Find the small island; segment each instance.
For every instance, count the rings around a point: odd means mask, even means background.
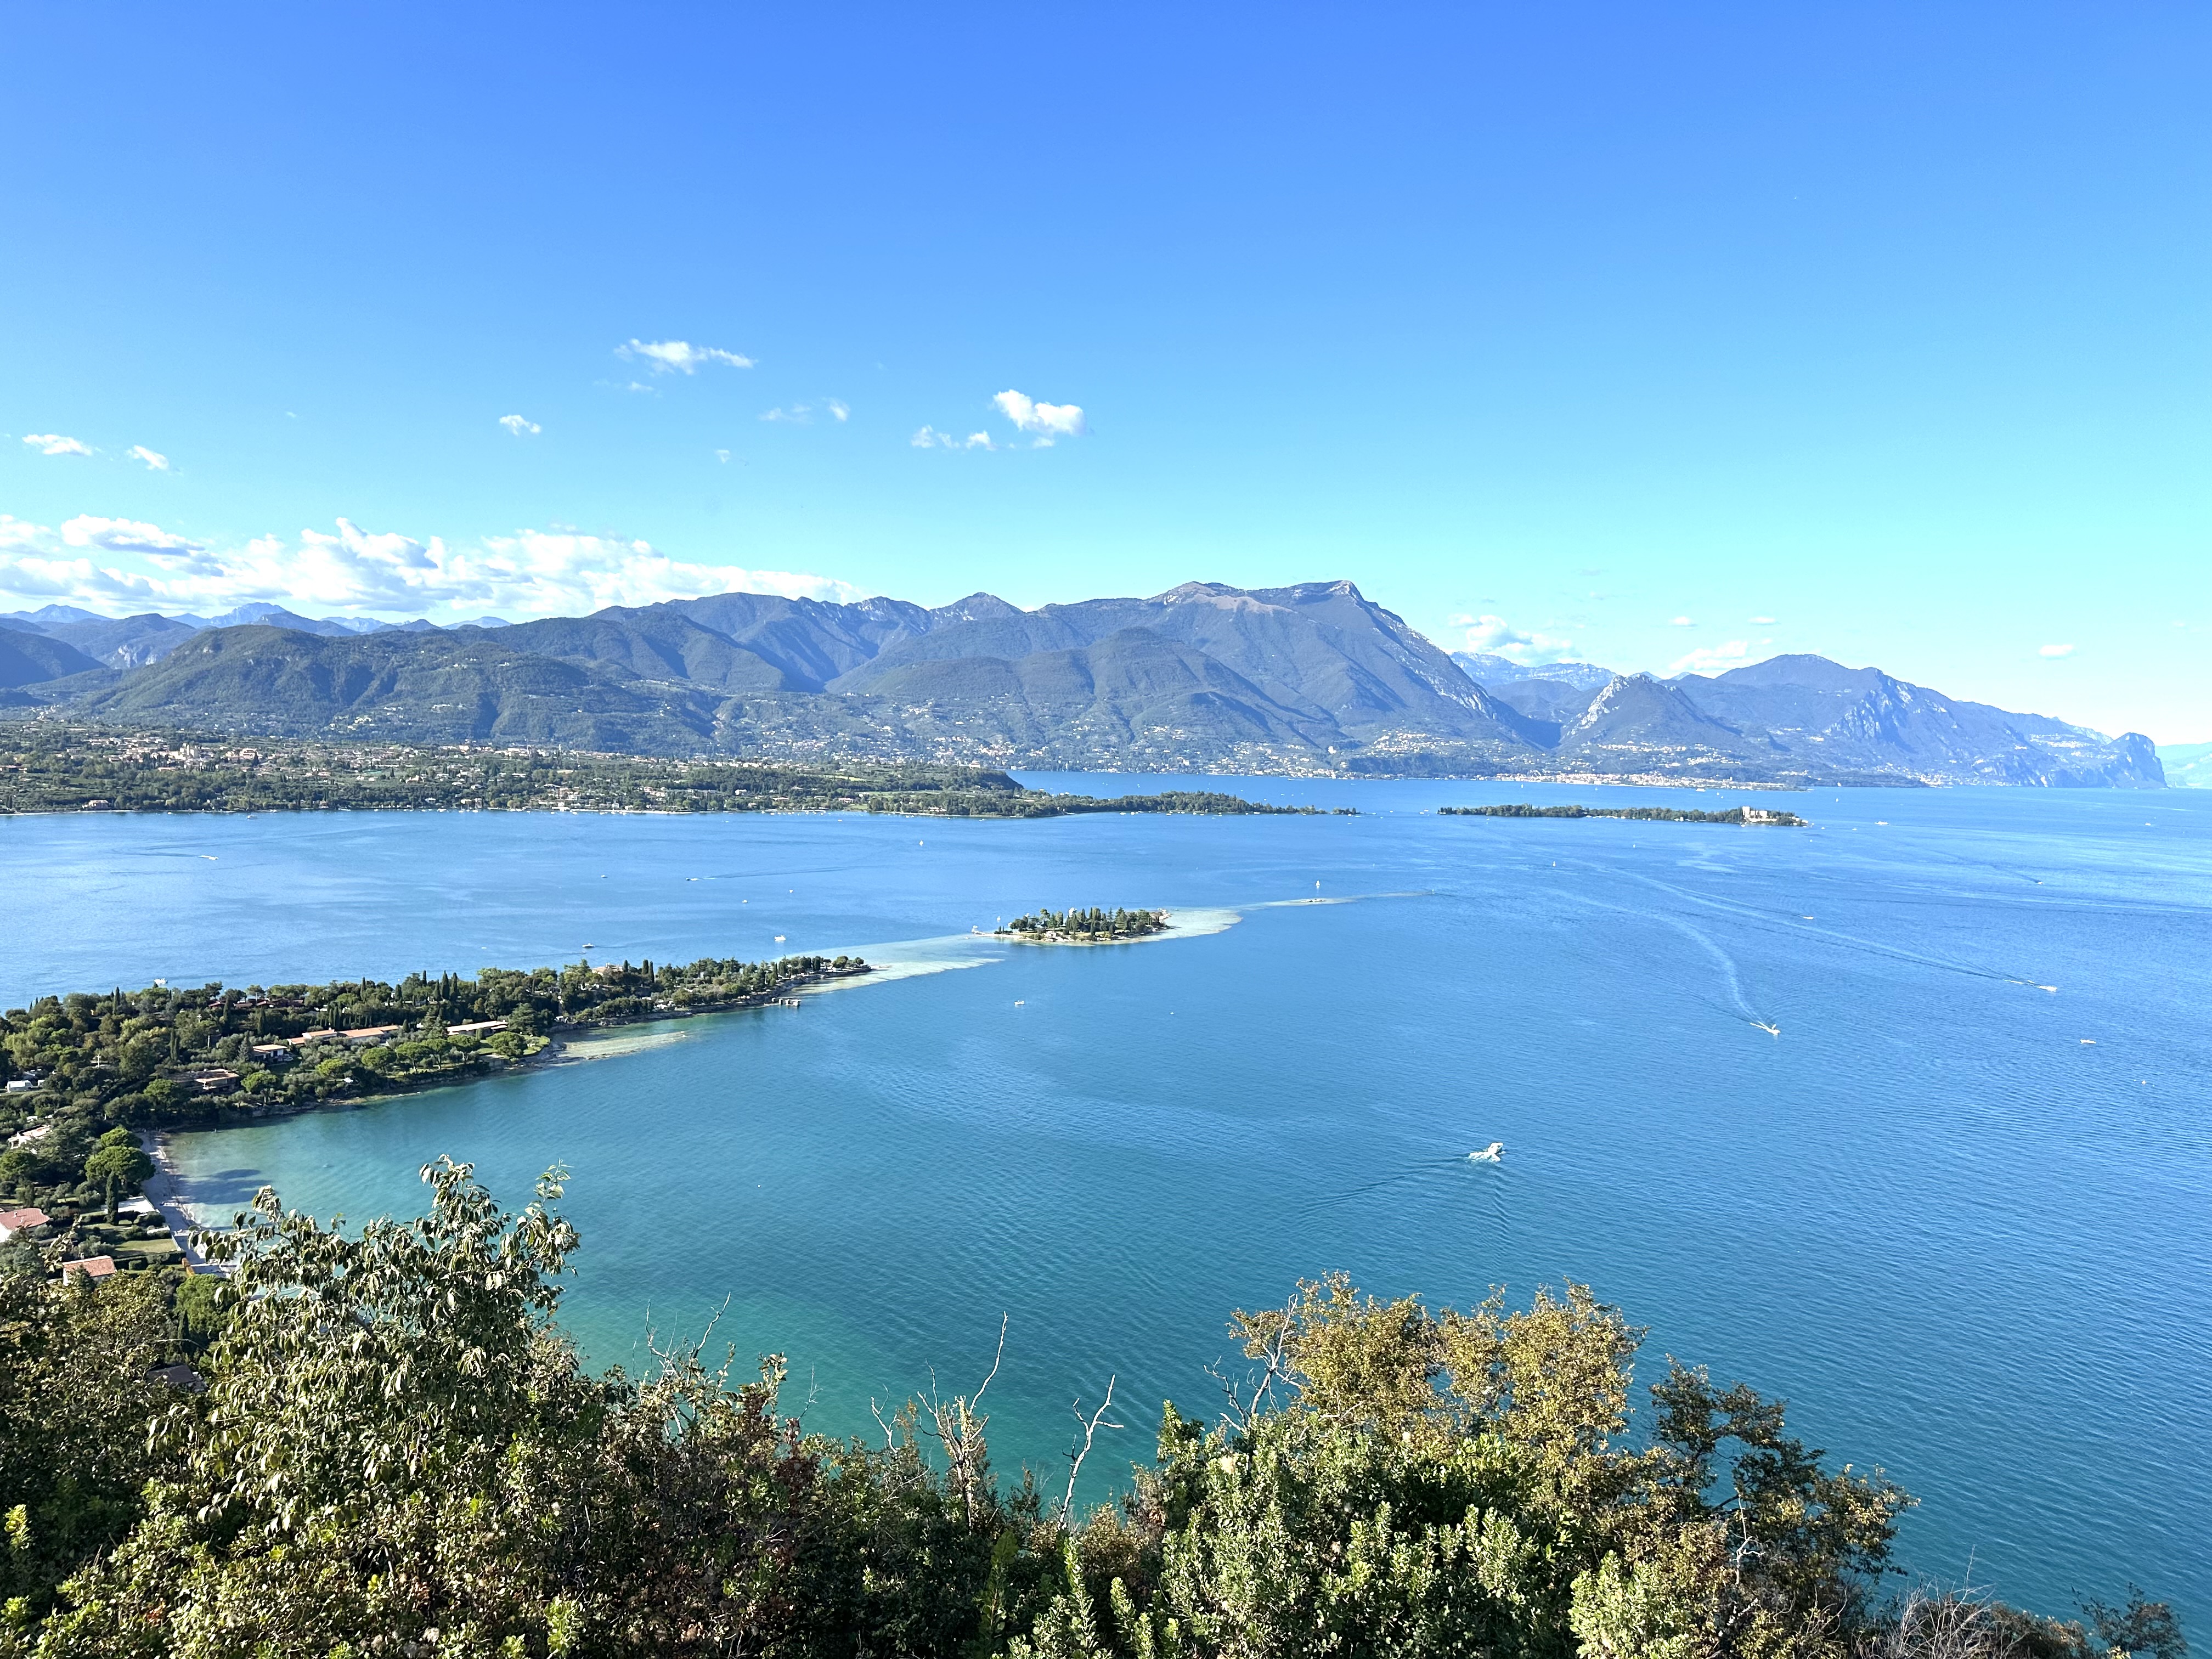
[[[997,930],[995,935],[1025,943],[1069,945],[1103,944],[1153,936],[1170,927],[1169,913],[1164,910],[1131,910],[1118,908],[1109,912],[1094,907],[1091,909],[1054,912],[1048,909],[1016,918],[1012,923]]]
[[[1437,816],[1474,816],[1519,818],[1607,818],[1649,821],[1789,827],[1809,827],[1809,822],[1792,813],[1746,806],[1716,811],[1660,807],[1588,808],[1580,805],[1540,806],[1523,802],[1482,806],[1436,808]]]

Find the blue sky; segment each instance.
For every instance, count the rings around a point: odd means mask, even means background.
[[[1214,579],[1248,586],[1346,576],[1436,639],[1662,671],[1810,649],[1962,694],[2173,741],[2212,738],[2212,374],[2211,12],[2188,4],[808,8],[333,5],[9,5],[0,380],[0,605],[214,611],[268,597],[318,613],[520,616],[739,585],[945,601],[981,587],[1026,605]]]

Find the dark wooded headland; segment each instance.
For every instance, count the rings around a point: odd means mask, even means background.
[[[19,1142],[0,1153],[0,1200],[65,1207],[90,1200],[82,1168],[103,1131],[232,1121],[276,1111],[456,1081],[540,1054],[554,1036],[594,1027],[756,1006],[824,979],[869,972],[860,957],[803,955],[757,963],[708,957],[686,965],[577,964],[524,971],[487,967],[474,976],[413,975],[394,985],[370,980],[227,988],[218,984],[47,997],[0,1016],[0,1136]]]
[[[1151,936],[1166,930],[1170,925],[1167,912],[1156,910],[1129,910],[1119,908],[1109,912],[1096,907],[1090,909],[1055,912],[1047,909],[1018,917],[997,933],[1028,942],[1049,943],[1097,943]]]
[[[1609,818],[1650,821],[1809,828],[1809,822],[1792,813],[1741,806],[1717,811],[1654,807],[1616,808],[1587,808],[1578,805],[1541,806],[1523,803],[1512,803],[1484,806],[1437,808],[1437,816],[1475,816],[1519,818]]]
[[[9,1502],[4,1659],[232,1659],[238,1656],[659,1656],[903,1655],[922,1659],[1296,1659],[1309,1654],[1448,1659],[2181,1659],[2186,1648],[2170,1608],[2142,1597],[2064,1624],[1960,1594],[1904,1595],[1886,1575],[1905,1494],[1878,1474],[1856,1474],[1787,1433],[1782,1404],[1670,1361],[1638,1390],[1639,1328],[1577,1285],[1511,1312],[1499,1297],[1467,1312],[1363,1297],[1340,1275],[1302,1285],[1285,1305],[1231,1318],[1249,1364],[1216,1420],[1162,1410],[1156,1447],[1117,1503],[1081,1514],[1071,1474],[1002,1483],[988,1464],[985,1391],[909,1401],[880,1436],[839,1441],[782,1413],[781,1357],[737,1386],[694,1346],[653,1347],[647,1376],[593,1375],[555,1316],[578,1234],[558,1212],[558,1171],[521,1214],[503,1213],[464,1166],[439,1163],[428,1216],[341,1233],[261,1194],[239,1231],[206,1241],[231,1278],[151,1272],[55,1286],[23,1245],[0,1247],[0,1492]],[[1088,1376],[1073,1449],[1121,1464],[1111,1385]]]
[[[673,812],[861,811],[969,817],[1023,818],[1115,812],[1313,816],[1323,808],[1265,805],[1219,792],[1180,791],[1109,799],[1033,792],[999,769],[917,763],[738,762],[485,747],[207,738],[172,732],[109,729],[42,720],[0,724],[0,813],[94,810],[244,813],[299,811],[543,811]]]

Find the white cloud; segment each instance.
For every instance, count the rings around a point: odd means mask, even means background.
[[[656,374],[679,372],[691,375],[702,365],[719,363],[744,369],[754,367],[753,360],[738,354],[717,348],[694,345],[683,340],[646,342],[633,337],[626,345],[617,348],[618,355],[629,358],[647,360]]]
[[[1671,619],[1670,625],[1677,628],[1692,627],[1696,625],[1693,619],[1687,616],[1678,616]]]
[[[720,463],[726,465],[729,462],[732,452],[725,447],[714,452]]]
[[[1747,641],[1735,641],[1716,647],[1701,647],[1688,653],[1665,670],[1668,678],[1687,672],[1708,673],[1744,665],[1749,657],[1750,647]]]
[[[94,548],[110,552],[132,553],[157,557],[179,557],[194,556],[205,550],[203,544],[168,532],[152,524],[131,520],[80,515],[64,523],[58,531],[62,543],[74,548]]]
[[[979,448],[989,451],[997,448],[986,432],[971,433],[963,440],[951,433],[939,431],[929,425],[925,425],[916,432],[909,441],[912,447],[927,448],[939,447],[949,449]]]
[[[542,426],[519,414],[510,414],[498,418],[497,423],[509,431],[511,434],[519,438],[524,435],[537,435],[542,432]]]
[[[612,605],[636,605],[732,591],[763,592],[836,600],[865,597],[848,583],[813,574],[696,562],[672,558],[643,540],[526,529],[465,546],[368,530],[340,519],[332,532],[304,529],[295,540],[268,535],[222,550],[137,521],[82,515],[54,529],[0,515],[0,593],[43,599],[67,599],[107,610],[221,611],[252,600],[271,600],[313,615],[337,611],[408,617],[445,610],[461,616],[487,611],[527,616],[583,613]]]
[[[1058,405],[1035,401],[1018,391],[1009,390],[994,395],[993,401],[1005,416],[1019,430],[1038,435],[1039,447],[1049,447],[1056,438],[1084,435],[1087,429],[1083,409],[1074,404]]]
[[[1774,624],[1778,619],[1771,616],[1755,616],[1747,619],[1752,625],[1761,626],[1770,626]]]
[[[140,461],[151,471],[167,471],[171,470],[168,457],[143,446],[133,446],[126,453],[129,456]]]
[[[1511,628],[1501,617],[1486,614],[1454,617],[1454,624],[1465,627],[1466,648],[1471,652],[1499,656],[1525,665],[1571,659],[1575,648],[1571,641],[1536,631],[1522,632]]]
[[[2062,659],[2071,655],[2077,650],[2074,643],[2045,644],[2039,648],[2039,655],[2045,659]]]
[[[823,406],[835,420],[842,423],[849,420],[850,407],[841,400],[833,398],[823,399]]]
[[[90,447],[76,438],[56,434],[26,434],[21,441],[25,445],[37,448],[40,453],[47,456],[72,455],[89,456],[92,453]]]

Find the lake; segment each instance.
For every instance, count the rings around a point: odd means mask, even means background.
[[[0,820],[15,922],[0,994],[220,980],[237,985],[573,961],[860,951],[896,971],[774,1008],[655,1027],[628,1052],[374,1106],[176,1139],[173,1152],[201,1213],[224,1218],[265,1180],[293,1206],[359,1217],[418,1206],[417,1164],[451,1152],[516,1203],[538,1170],[562,1162],[584,1246],[563,1315],[597,1364],[646,1364],[648,1337],[785,1352],[810,1425],[855,1433],[916,1391],[973,1389],[1006,1323],[1005,1364],[986,1401],[997,1466],[1064,1481],[1071,1405],[1115,1382],[1121,1421],[1085,1473],[1100,1497],[1149,1443],[1161,1400],[1210,1415],[1230,1309],[1280,1302],[1298,1277],[1342,1267],[1370,1291],[1461,1304],[1576,1279],[1650,1326],[1644,1380],[1672,1353],[1790,1401],[1792,1425],[1837,1460],[1882,1467],[1923,1500],[1904,1528],[1907,1565],[2060,1613],[2137,1580],[2212,1639],[2202,1476],[2212,1440],[2212,792],[1859,791],[1786,796],[1497,784],[1204,780],[1262,799],[1359,806],[1358,817],[1089,817],[1006,823],[891,818],[418,814],[173,817],[89,815]],[[1815,820],[1810,830],[1436,817],[1428,808],[1512,799],[1616,805],[1776,805]],[[1187,925],[1158,941],[1086,950],[1011,946],[970,935],[1025,909],[1165,905]],[[1024,775],[1030,782],[1111,794],[1160,780]]]

